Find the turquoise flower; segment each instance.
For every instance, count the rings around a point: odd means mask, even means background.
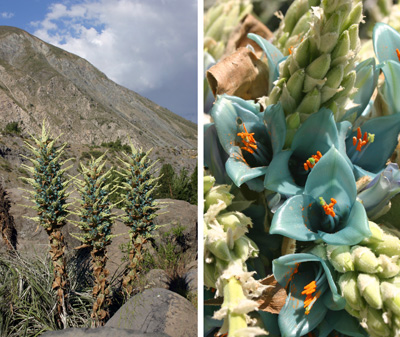
[[[391,156],[398,142],[397,138],[400,131],[400,114],[394,114],[394,115],[379,117],[368,120],[358,128],[349,134],[346,140],[346,149],[347,155],[354,166],[354,172],[356,179],[366,175],[374,177],[382,171],[386,166],[386,162]]]
[[[388,211],[388,205],[391,198],[392,198],[400,192],[400,172],[397,164],[390,163],[381,174],[376,176],[358,195],[358,199],[361,200],[366,210],[368,217],[373,220],[376,219]]]
[[[301,126],[295,134],[292,142],[291,149],[275,153],[267,171],[264,183],[265,188],[289,196],[302,193],[308,177],[313,170],[307,163],[308,159],[312,164],[319,160],[319,152],[323,157],[330,149],[333,146],[341,151],[344,151],[344,143],[339,140],[339,132],[334,119],[333,113],[326,108],[322,108],[316,113],[310,116]],[[347,128],[350,124],[346,121],[344,124]],[[343,129],[339,126],[340,130]]]
[[[316,328],[324,319],[327,314],[336,314],[332,310],[340,310],[344,308],[345,304],[344,298],[339,295],[338,290],[332,276],[332,271],[330,266],[327,261],[313,254],[307,253],[300,253],[298,254],[291,254],[283,256],[273,261],[273,273],[278,283],[287,289],[288,294],[285,304],[279,313],[278,322],[282,337],[295,337],[304,336]]]
[[[274,153],[279,152],[283,146],[286,132],[286,128],[284,114],[280,104],[270,106],[263,112],[260,111],[260,106],[252,101],[246,101],[238,97],[224,95],[219,96],[211,111],[211,115],[214,120],[216,130],[220,144],[229,157],[225,165],[227,174],[239,188],[245,182],[252,190],[261,191],[264,189],[261,178],[263,178]]]
[[[341,154],[333,147],[322,157],[309,174],[302,194],[291,197],[277,210],[272,220],[270,233],[283,235],[301,241],[314,241],[320,239],[329,244],[340,245],[353,245],[358,243],[363,239],[371,235],[365,210],[361,203],[356,200],[357,194],[355,182],[351,168]]]

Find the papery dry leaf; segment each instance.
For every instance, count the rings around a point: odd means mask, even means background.
[[[239,97],[246,100],[254,100],[268,94],[269,72],[266,64],[256,57],[254,53],[247,48],[240,48],[231,55],[222,60],[208,70],[206,76],[213,94],[215,98],[217,95],[226,94]]]
[[[259,308],[257,309],[274,314],[278,314],[285,303],[287,295],[286,291],[283,287],[279,285],[277,281],[275,280],[274,275],[270,275],[260,281],[264,285],[271,286],[266,288],[261,296],[256,300],[259,304]]]
[[[258,35],[268,40],[272,39],[274,35],[266,26],[252,15],[248,13],[242,20],[239,24],[231,34],[227,43],[224,54],[222,58],[231,54],[236,50],[241,47],[245,47],[250,44],[254,48],[256,55],[260,58],[262,54],[262,50],[256,42],[248,38],[247,36],[250,32]]]

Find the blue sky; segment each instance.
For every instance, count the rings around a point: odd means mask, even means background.
[[[14,26],[23,29],[47,42],[55,45],[86,59],[117,83],[131,89],[178,114],[192,121],[197,122],[197,0],[67,0],[63,1],[51,0],[2,0],[0,4],[0,25]]]

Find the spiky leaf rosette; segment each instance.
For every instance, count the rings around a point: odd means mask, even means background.
[[[53,288],[57,293],[58,302],[57,311],[65,327],[66,325],[66,309],[65,300],[68,283],[66,271],[66,265],[64,253],[65,245],[63,234],[61,232],[62,227],[66,224],[69,204],[67,201],[69,194],[67,190],[71,181],[65,178],[65,172],[73,166],[64,167],[67,161],[60,160],[67,144],[65,143],[58,147],[56,143],[59,137],[52,139],[43,122],[41,138],[36,138],[32,136],[33,144],[25,142],[27,148],[31,153],[31,157],[24,157],[31,162],[34,166],[21,165],[30,172],[33,178],[22,177],[21,179],[31,185],[33,189],[26,192],[32,196],[26,198],[33,202],[35,206],[26,206],[36,210],[38,216],[31,218],[46,230],[50,241],[50,254],[53,262],[54,272],[54,277]]]
[[[372,236],[365,239],[357,245],[352,247],[327,245],[327,257],[338,273],[338,282],[342,295],[346,301],[346,310],[353,316],[358,318],[362,327],[368,332],[369,336],[376,337],[381,336],[392,337],[399,336],[400,332],[400,266],[399,262],[400,246],[399,231],[369,222]]]
[[[106,268],[107,256],[107,246],[111,244],[113,236],[111,232],[112,227],[115,217],[112,213],[113,204],[109,202],[110,190],[110,185],[105,183],[111,174],[111,170],[106,171],[104,158],[105,154],[96,159],[92,158],[87,167],[81,163],[82,175],[83,180],[78,181],[76,184],[81,196],[81,206],[76,214],[81,218],[77,225],[83,233],[83,236],[76,237],[82,241],[84,247],[90,247],[91,253],[94,279],[93,295],[95,299],[92,312],[93,325],[103,325],[105,320],[108,315],[108,307],[110,303],[110,290],[109,283],[107,279],[109,272]]]
[[[142,250],[147,238],[151,237],[151,233],[155,228],[154,218],[157,216],[156,212],[159,208],[157,203],[154,198],[155,191],[159,186],[157,182],[159,178],[152,175],[153,168],[156,163],[151,161],[149,157],[151,150],[144,152],[140,149],[136,149],[131,143],[131,153],[124,153],[124,159],[119,158],[123,166],[119,173],[124,179],[122,186],[123,191],[122,196],[123,200],[122,207],[126,215],[122,218],[126,226],[129,226],[129,233],[131,240],[132,248],[129,254],[129,258],[130,262],[128,274],[123,278],[123,286],[129,296],[133,290],[133,283],[140,269],[139,265],[142,258]]]
[[[10,213],[10,201],[8,198],[6,190],[0,184],[0,219],[2,235],[3,239],[6,244],[8,250],[12,252],[17,249],[17,232],[15,226],[13,217]]]
[[[354,91],[354,85],[356,80],[355,63],[357,53],[360,47],[359,33],[359,24],[362,19],[362,2],[355,0],[322,0],[320,7],[312,7],[310,27],[301,38],[301,42],[290,49],[291,54],[280,65],[280,75],[266,103],[273,104],[280,101],[287,117],[295,119],[293,115],[298,115],[297,120],[301,123],[311,114],[316,112],[322,107],[326,107],[332,110],[337,121],[341,120],[345,112],[345,106],[350,103],[349,97]],[[289,132],[288,137],[293,133]],[[290,144],[290,138],[287,143]]]

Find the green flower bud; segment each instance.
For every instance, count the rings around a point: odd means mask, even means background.
[[[296,103],[295,99],[291,96],[287,88],[286,83],[283,87],[282,92],[280,99],[280,101],[282,105],[282,107],[285,113],[285,115],[292,113],[295,109],[296,107]]]
[[[295,1],[288,9],[285,15],[284,20],[284,31],[287,32],[291,33],[293,30],[296,24],[301,16],[308,11],[308,1],[306,0],[302,0],[298,1]]]
[[[337,89],[340,85],[343,79],[344,71],[344,67],[343,65],[339,65],[329,70],[329,71],[326,77],[327,77],[327,82],[326,80],[325,86],[332,88],[336,88]]]
[[[341,97],[349,96],[347,95],[353,90],[356,79],[356,73],[355,71],[351,71],[343,80],[341,84],[341,85],[344,89],[336,94],[334,97],[334,99]]]
[[[320,4],[320,0],[308,0],[309,7],[319,6]]]
[[[309,30],[310,26],[311,18],[311,11],[307,11],[307,12],[303,14],[296,24],[291,34],[292,36],[296,36],[296,34],[298,38]]]
[[[368,308],[363,312],[362,316],[363,318],[363,322],[365,319],[365,325],[367,326],[367,330],[369,333],[373,333],[377,335],[378,336],[383,337],[390,336],[390,330],[389,326],[385,323],[382,316],[382,312],[374,309],[372,308]],[[364,323],[363,326],[364,328]]]
[[[400,272],[400,267],[397,263],[396,265],[397,258],[392,258],[387,256],[383,254],[381,254],[378,258],[380,264],[382,269],[383,270],[377,274],[381,278],[391,278],[399,274]]]
[[[362,2],[357,3],[352,9],[350,13],[347,17],[342,27],[342,31],[345,30],[349,29],[350,26],[354,24],[359,24],[361,21],[363,16],[362,9],[363,11],[363,6]]]
[[[248,232],[247,227],[251,226],[252,222],[250,218],[239,212],[227,212],[229,213],[224,213],[218,216],[217,215],[217,220],[221,226],[223,226],[225,232],[231,229],[233,233],[233,239],[236,240],[241,236]]]
[[[361,294],[368,304],[373,308],[378,309],[382,309],[383,302],[380,293],[380,288],[379,279],[376,275],[366,274],[359,274],[357,278],[357,285],[359,289]]]
[[[339,35],[338,33],[327,33],[321,36],[319,50],[324,53],[331,53],[338,41]]]
[[[375,223],[371,221],[369,221],[369,227],[372,234],[370,237],[366,238],[363,239],[360,244],[363,245],[368,245],[376,243],[375,244],[383,241],[383,231],[380,227],[380,226]]]
[[[321,6],[324,10],[325,13],[331,13],[336,10],[337,10],[337,5],[338,7],[339,0],[322,0],[321,2]]]
[[[350,271],[354,271],[354,265],[352,257],[350,251],[350,247],[345,245],[343,246],[327,245],[326,249],[327,251],[327,255],[329,260],[333,266],[338,272],[343,273]]]
[[[340,27],[340,23],[341,19],[339,14],[337,13],[333,13],[329,18],[325,24],[322,28],[321,34],[324,35],[327,33],[335,33],[339,34]]]
[[[310,55],[309,40],[310,39],[306,38],[300,43],[298,47],[294,49],[293,55],[296,61],[300,68],[305,68],[309,62]]]
[[[382,282],[380,286],[381,293],[383,301],[386,307],[390,309],[395,315],[400,316],[400,288],[398,288],[394,285],[390,283],[386,282]]]
[[[231,261],[232,259],[231,253],[227,243],[226,240],[220,239],[221,240],[206,241],[205,246],[208,250],[218,258],[224,261]]]
[[[289,34],[289,32],[285,32],[285,34],[284,32],[280,38],[279,38],[277,42],[280,46],[284,46],[285,45],[287,40],[288,40]]]
[[[242,236],[237,240],[235,241],[234,248],[235,255],[239,258],[244,262],[250,257],[256,257],[258,254],[258,248],[254,242],[246,236]]]
[[[361,318],[360,312],[359,311],[354,309],[349,305],[346,302],[345,308],[344,308],[350,315],[359,319]]]
[[[281,78],[275,85],[269,95],[270,104],[275,104],[279,99],[282,93],[282,87],[286,80],[284,79],[286,78]]]
[[[297,109],[297,112],[306,114],[310,114],[314,113],[318,111],[320,107],[321,98],[321,94],[319,90],[316,88],[314,90],[310,92],[305,96]]]
[[[230,189],[230,185],[219,185],[217,186],[212,188],[209,192],[205,197],[205,212],[211,205],[216,204],[220,201],[222,201],[228,206],[232,203],[233,195],[229,193]]]
[[[355,270],[362,272],[371,274],[376,273],[382,271],[382,268],[380,267],[378,258],[375,255],[369,248],[360,246],[354,246],[351,251],[351,254],[354,262]]]
[[[209,176],[204,176],[203,180],[204,188],[204,195],[206,195],[214,185],[215,181],[215,178],[212,176],[207,175]]]
[[[384,234],[381,242],[375,243],[369,245],[373,251],[377,254],[384,254],[390,257],[393,256],[400,256],[400,242],[399,238],[392,236],[393,235]]]
[[[354,51],[356,51],[359,47],[360,43],[359,34],[359,26],[358,24],[354,24],[352,25],[351,25],[349,29],[348,29],[350,41],[350,49]]]
[[[332,60],[334,60],[340,57],[344,57],[345,56],[349,53],[350,49],[350,40],[349,33],[348,31],[344,31],[339,38],[338,42],[332,53]]]
[[[286,118],[286,121],[287,129],[290,129],[297,130],[297,129],[300,125],[300,116],[298,112],[297,112],[290,115]]]
[[[299,104],[301,99],[303,96],[303,87],[305,75],[305,70],[303,69],[299,69],[290,77],[287,83],[287,88],[291,96],[293,97],[297,104]]]
[[[385,282],[388,282],[394,285],[399,288],[400,288],[400,276],[396,276],[390,279],[385,280]]]
[[[327,73],[330,67],[331,59],[331,55],[329,54],[322,54],[310,64],[308,66],[306,69],[306,73],[310,76],[316,79],[323,79],[324,77]]]
[[[360,293],[359,289],[357,285],[357,274],[354,272],[348,272],[340,276],[338,283],[341,290],[341,294],[345,299],[347,304],[351,309],[359,311],[365,307],[365,303]]]

